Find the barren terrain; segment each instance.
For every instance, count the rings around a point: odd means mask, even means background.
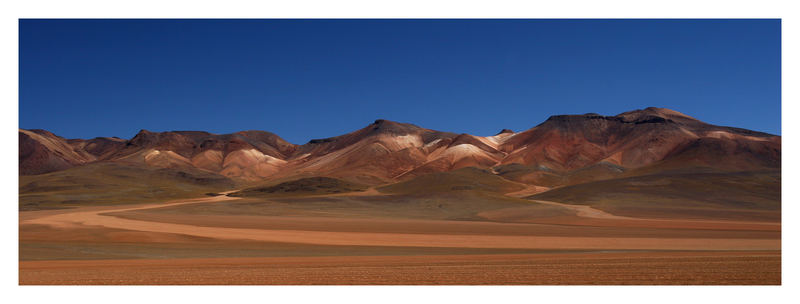
[[[407,210],[393,210],[393,218],[376,211],[371,214],[365,204],[388,204],[408,198],[371,191],[350,196],[338,194],[256,200],[221,195],[156,204],[99,207],[23,212],[20,216],[20,284],[780,284],[780,223],[713,220],[668,220],[617,216],[591,207],[542,201],[476,203],[474,218],[454,220],[446,210],[435,217],[414,217],[423,207],[410,205]],[[542,216],[542,207],[560,209],[551,216]],[[436,198],[447,205],[453,199]],[[311,209],[331,211],[315,213]]]
[[[23,262],[20,280],[22,284],[235,284],[278,284],[293,285],[316,284],[401,284],[405,285],[426,284],[526,284],[549,285],[576,284],[584,285],[605,284],[623,285],[630,284],[655,284],[672,285],[695,284],[780,284],[780,254],[774,252],[648,252],[644,253],[603,253],[484,255],[439,255],[334,257],[242,258],[156,260],[48,261]]]
[[[355,131],[302,144],[289,143],[276,134],[255,130],[224,134],[195,131],[139,132],[132,138],[67,139],[45,130],[19,130],[19,239],[21,284],[781,284],[781,136],[754,131],[709,124],[674,110],[653,107],[607,116],[598,114],[556,115],[524,131],[503,130],[490,137],[433,130],[411,124],[378,119]]]

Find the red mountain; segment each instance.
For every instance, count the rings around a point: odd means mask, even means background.
[[[525,182],[540,180],[553,173],[560,175],[579,173],[586,170],[593,171],[590,175],[614,174],[633,169],[641,170],[658,170],[698,167],[703,167],[729,171],[780,168],[781,150],[780,136],[736,128],[716,126],[702,122],[684,114],[668,109],[649,108],[610,116],[603,116],[595,114],[553,116],[538,126],[508,138],[499,148],[508,154],[502,161],[503,165],[518,164],[526,165],[524,169],[516,168],[528,173],[517,173],[515,179]]]
[[[94,162],[129,162],[155,167],[179,169],[198,169],[232,178],[252,181],[299,176],[329,176],[371,184],[383,184],[436,172],[444,172],[466,167],[490,168],[503,177],[524,183],[549,186],[561,185],[645,172],[699,168],[728,171],[739,171],[781,168],[781,136],[736,128],[711,125],[670,109],[648,108],[609,116],[594,114],[553,116],[536,127],[517,133],[505,129],[496,135],[484,137],[431,130],[410,124],[379,120],[359,130],[336,137],[312,140],[303,145],[294,145],[271,133],[262,131],[246,131],[221,135],[197,131],[151,132],[143,130],[129,140],[115,138],[75,139],[67,140],[43,130],[20,130],[20,174],[26,175],[50,172]]]

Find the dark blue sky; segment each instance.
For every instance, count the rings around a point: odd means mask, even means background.
[[[140,128],[153,131],[196,130],[224,133],[253,129],[271,131],[294,143],[343,134],[363,127],[378,118],[413,123],[426,128],[485,136],[506,128],[518,131],[533,127],[552,115],[594,112],[607,115],[650,106],[667,107],[708,122],[780,134],[781,86],[780,20],[20,20],[20,128],[43,128],[67,138],[90,138],[98,136],[132,137]]]

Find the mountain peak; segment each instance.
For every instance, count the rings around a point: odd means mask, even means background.
[[[32,129],[28,130],[25,130],[31,132],[44,136],[50,137],[61,138],[61,137],[49,131],[42,129]]]
[[[401,123],[383,119],[376,119],[374,123],[367,127],[368,133],[371,134],[381,133],[381,134],[385,133],[397,135],[404,135],[416,132],[423,129],[415,125],[406,123]]]
[[[627,120],[639,120],[647,116],[654,116],[663,118],[669,120],[688,120],[697,121],[697,119],[677,111],[666,108],[648,107],[644,109],[639,109],[631,111],[626,112],[616,115],[616,117],[621,117]]]
[[[405,123],[401,123],[389,120],[383,119],[376,119],[370,126],[370,127],[383,129],[389,128],[406,127],[410,126],[417,127],[414,125]]]
[[[516,133],[513,130],[507,129],[503,129],[498,133],[496,135],[511,133],[513,133],[511,134]]]

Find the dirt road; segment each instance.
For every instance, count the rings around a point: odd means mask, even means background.
[[[589,206],[579,205],[573,205],[541,200],[532,200],[537,203],[561,207],[576,212],[576,216],[581,217],[587,218],[606,219],[615,219],[626,220],[635,219],[631,217],[618,216],[593,208]]]
[[[146,232],[171,233],[218,239],[329,245],[429,247],[474,248],[556,249],[635,249],[658,250],[780,250],[781,244],[779,239],[722,239],[700,238],[580,237],[546,236],[484,235],[477,234],[467,235],[439,234],[390,233],[322,231],[212,227],[128,219],[111,216],[106,213],[152,209],[187,204],[212,203],[235,200],[239,198],[224,196],[211,197],[178,201],[164,204],[150,204],[118,209],[79,211],[56,214],[21,221],[21,224],[35,224],[66,228],[78,225],[95,226]],[[616,216],[585,206],[577,206],[546,202],[576,211],[581,217],[611,219],[631,219]]]

